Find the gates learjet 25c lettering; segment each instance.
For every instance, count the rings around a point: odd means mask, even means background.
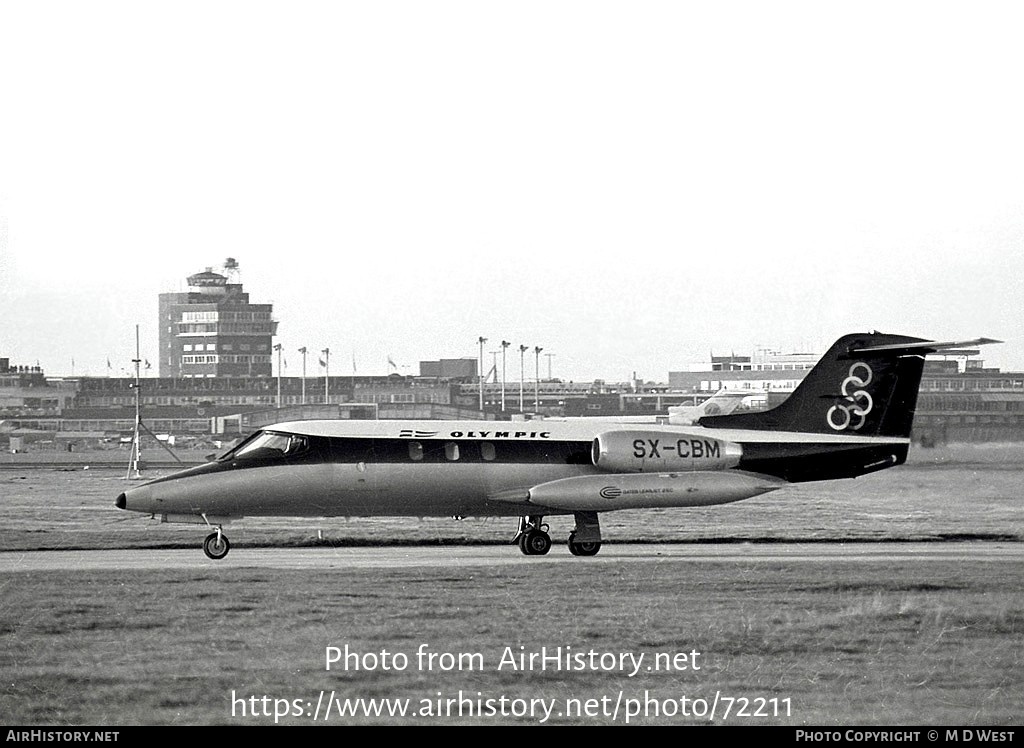
[[[150,481],[117,496],[116,507],[157,516],[163,521],[204,524],[215,530],[204,540],[204,551],[212,559],[224,558],[230,547],[221,525],[244,516],[519,516],[519,528],[513,540],[525,555],[544,555],[552,546],[543,517],[555,514],[574,514],[575,528],[568,537],[568,549],[577,556],[593,556],[601,547],[599,512],[622,509],[703,506],[737,501],[780,489],[793,482],[852,478],[903,463],[908,453],[912,423],[925,356],[944,349],[995,342],[987,339],[943,343],[875,332],[840,337],[785,402],[770,410],[703,417],[693,426],[632,424],[584,420],[501,422],[298,421],[265,427],[214,461]]]

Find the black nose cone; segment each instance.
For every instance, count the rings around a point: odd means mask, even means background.
[[[118,509],[126,509],[126,494],[122,492],[117,498],[115,504]]]

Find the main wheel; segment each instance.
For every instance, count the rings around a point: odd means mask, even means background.
[[[593,556],[597,554],[601,547],[601,542],[582,542],[580,543],[575,543],[569,548],[574,555],[581,556]]]
[[[601,542],[597,541],[583,542],[575,542],[575,532],[571,532],[568,541],[568,546],[571,554],[575,556],[593,556],[597,554],[601,547]]]
[[[547,554],[551,546],[551,540],[548,534],[539,530],[530,530],[523,535],[520,539],[520,548],[525,555],[543,555]]]
[[[223,559],[228,553],[230,549],[230,544],[226,536],[222,533],[218,533],[214,532],[207,536],[203,544],[203,548],[204,552],[210,559],[217,560]]]

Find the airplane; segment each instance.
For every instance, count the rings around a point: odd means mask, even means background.
[[[728,414],[736,410],[747,401],[766,400],[767,396],[765,392],[750,390],[733,390],[722,388],[708,399],[696,405],[676,405],[667,407],[667,415],[655,414],[638,414],[622,416],[571,416],[559,418],[545,418],[546,421],[566,420],[564,421],[581,420],[593,422],[600,421],[604,423],[636,423],[686,425],[693,425],[704,415]]]
[[[520,518],[513,540],[525,555],[545,555],[552,545],[545,516],[573,515],[576,523],[566,542],[573,556],[594,556],[601,549],[600,513],[628,509],[705,506],[734,502],[779,490],[791,483],[851,478],[905,463],[909,448],[911,428],[926,354],[959,347],[1001,342],[984,338],[955,342],[937,342],[914,337],[871,332],[846,335],[837,340],[785,401],[769,410],[701,416],[695,425],[609,423],[596,419],[552,421],[293,421],[264,427],[213,461],[155,479],[119,494],[114,504],[120,509],[149,514],[161,521],[207,525],[211,530],[202,547],[210,559],[223,559],[231,547],[222,525],[245,516],[449,516],[504,516]]]
[[[722,388],[710,398],[697,405],[677,405],[668,407],[668,423],[676,425],[695,425],[704,415],[726,415],[733,412],[749,401],[759,398],[766,398],[766,393],[747,390],[731,390]]]

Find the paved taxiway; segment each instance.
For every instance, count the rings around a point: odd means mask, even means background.
[[[724,563],[784,561],[788,562],[857,561],[868,563],[891,563],[902,559],[918,561],[967,560],[993,563],[1024,560],[1024,543],[961,542],[939,543],[912,543],[717,544],[669,545],[654,544],[606,545],[597,557],[579,558],[571,556],[565,548],[557,546],[545,557],[525,557],[515,546],[326,548],[234,548],[224,560],[211,561],[198,549],[153,550],[147,549],[0,552],[0,573],[81,570],[140,570],[258,568],[269,569],[396,568],[430,567],[439,568],[485,567],[559,563],[612,564],[654,562],[671,559]]]

